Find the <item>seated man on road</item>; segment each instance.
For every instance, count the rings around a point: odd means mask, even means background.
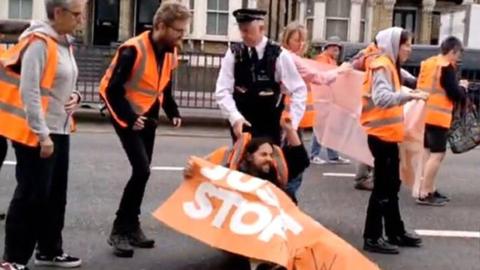
[[[250,175],[256,177],[269,181],[281,189],[285,191],[286,183],[286,179],[293,179],[281,171],[286,167],[288,173],[294,176],[301,174],[309,165],[309,157],[297,133],[293,128],[290,121],[282,120],[281,124],[286,136],[287,144],[282,150],[267,138],[256,138],[250,139],[250,136],[244,134],[243,138],[239,139],[230,152],[226,147],[218,149],[208,156],[207,159],[214,163],[219,163],[228,167]],[[265,270],[282,269],[281,267],[270,263],[260,262],[252,262],[255,266],[251,269],[260,270]],[[189,160],[185,168],[184,175],[186,179],[192,178],[193,161]]]

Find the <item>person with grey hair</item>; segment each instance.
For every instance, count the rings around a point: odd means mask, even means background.
[[[9,105],[24,104],[13,111],[7,107],[1,107],[3,120],[11,115],[20,115],[22,118],[6,127],[4,121],[0,122],[0,130],[12,143],[17,159],[16,175],[17,185],[8,210],[5,232],[4,262],[0,265],[0,269],[9,270],[27,269],[27,265],[36,248],[34,264],[38,266],[50,266],[67,268],[78,267],[83,263],[80,259],[64,253],[63,249],[62,232],[64,225],[67,195],[70,138],[72,115],[81,100],[80,93],[74,91],[78,74],[78,69],[73,55],[71,34],[82,23],[86,0],[46,0],[45,4],[49,21],[33,21],[30,27],[23,32],[16,47],[20,50],[10,50],[5,53],[16,61],[2,63],[2,68],[16,74],[20,77],[18,85],[13,88],[5,88],[1,91],[20,91],[20,98]],[[4,130],[18,129],[14,135]]]

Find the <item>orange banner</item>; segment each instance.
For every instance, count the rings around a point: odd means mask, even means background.
[[[272,262],[286,267],[290,270],[318,270],[322,269],[341,270],[361,269],[366,270],[375,270],[379,268],[346,242],[300,211],[285,193],[269,182],[210,163],[200,158],[193,157],[193,177],[183,182],[176,192],[159,208],[153,214],[155,218],[176,230],[214,247],[255,259]]]

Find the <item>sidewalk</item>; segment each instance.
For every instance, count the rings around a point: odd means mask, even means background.
[[[223,127],[227,127],[227,121],[221,114],[220,110],[212,109],[201,109],[183,108],[179,108],[180,114],[182,117],[183,123],[194,126],[200,126],[204,127],[209,126]],[[108,110],[104,110],[104,116],[100,112],[99,105],[92,105],[88,108],[83,107],[75,113],[75,119],[80,123],[96,123],[109,122]],[[168,120],[164,112],[161,110],[160,117],[160,121],[165,124]]]

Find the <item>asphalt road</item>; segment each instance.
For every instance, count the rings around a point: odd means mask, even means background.
[[[157,241],[156,248],[149,250],[137,250],[133,259],[122,259],[114,257],[106,241],[123,188],[130,174],[129,164],[116,136],[109,125],[95,124],[87,125],[80,125],[80,132],[72,137],[70,177],[66,223],[64,231],[64,248],[70,254],[81,257],[84,262],[83,269],[146,269],[186,270],[190,269],[213,270],[248,269],[244,262],[175,232],[153,219],[150,213],[158,207],[182,182],[180,171],[153,171],[145,196],[141,220],[146,233]],[[439,175],[439,189],[450,196],[452,200],[448,206],[439,208],[417,206],[407,190],[401,192],[401,206],[407,228],[440,231],[452,230],[457,231],[480,232],[480,150],[474,150],[464,155],[449,154]],[[323,173],[354,173],[354,167],[350,165],[312,165],[306,172],[299,196],[301,209],[356,247],[361,248],[364,219],[369,192],[353,190],[353,177],[325,177]],[[424,237],[424,247],[417,249],[402,249],[400,255],[393,256],[365,254],[384,269],[393,270],[418,270],[422,269],[443,270],[480,270],[480,238],[468,237]],[[188,128],[181,130],[159,127],[152,166],[183,166],[188,155],[203,155],[217,147],[230,142],[227,130],[216,128]],[[6,164],[0,173],[0,206],[6,209],[15,186],[14,166]],[[0,224],[0,239],[4,239],[4,224]],[[13,152],[10,148],[7,160],[14,161]],[[0,253],[4,245],[0,244]]]

